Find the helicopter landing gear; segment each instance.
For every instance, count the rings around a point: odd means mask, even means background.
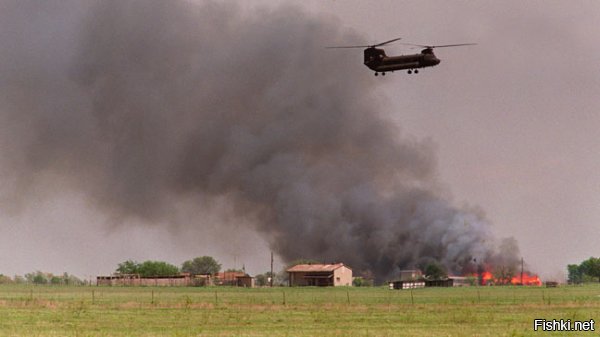
[[[416,68],[414,71],[415,74],[418,74],[419,72]]]
[[[414,70],[411,69],[407,71],[408,74],[412,74],[414,71],[414,74],[418,74],[419,73],[418,69],[414,69]]]
[[[412,74],[412,70],[408,70],[407,72],[408,74]]]
[[[385,76],[385,72],[382,72],[381,75],[384,76]]]
[[[376,73],[373,75],[378,76],[378,72],[374,72]]]

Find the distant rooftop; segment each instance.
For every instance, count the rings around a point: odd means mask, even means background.
[[[299,264],[289,268],[285,271],[290,272],[331,272],[345,265],[342,263],[335,264]],[[349,269],[351,268],[345,267]]]

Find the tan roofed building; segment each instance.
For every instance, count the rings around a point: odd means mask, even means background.
[[[352,269],[349,268],[342,263],[335,264],[299,264],[287,269],[289,277],[289,286],[352,286]]]

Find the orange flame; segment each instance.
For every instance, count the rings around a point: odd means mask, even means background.
[[[493,282],[494,280],[493,276],[492,276],[491,272],[486,271],[484,272],[483,272],[481,277],[482,283],[482,285],[486,285],[490,283],[488,282]]]
[[[537,275],[535,275],[524,272],[522,277],[522,285],[531,286],[541,286],[542,282]],[[485,271],[480,275],[481,279],[481,285],[503,284],[497,281],[493,276],[491,272]],[[511,279],[510,284],[515,285],[521,285],[521,277],[520,273]],[[478,278],[479,276],[476,274],[471,274],[470,276]]]
[[[524,272],[522,278],[522,285],[535,286],[541,286],[542,282],[541,281],[537,275],[531,275],[527,273]],[[514,285],[521,285],[521,276],[520,274],[512,278],[511,283]]]

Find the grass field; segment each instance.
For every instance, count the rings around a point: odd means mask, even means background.
[[[533,331],[533,318],[584,320],[594,319],[600,322],[600,285],[553,288],[531,287],[498,287],[434,288],[410,290],[389,290],[385,288],[296,288],[248,289],[214,287],[194,288],[24,286],[0,286],[0,336],[541,336],[591,336],[600,334],[600,326],[594,332],[564,333]]]

